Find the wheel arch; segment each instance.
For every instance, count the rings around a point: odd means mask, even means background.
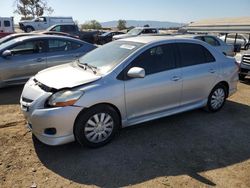
[[[97,104],[96,104],[87,108],[82,109],[77,116],[74,122],[74,126],[75,124],[75,123],[79,117],[87,111],[92,108],[95,108],[99,106],[104,106],[102,105],[108,106],[114,109],[117,113],[119,117],[120,125],[120,129],[122,126],[122,118],[120,110],[114,105],[110,103],[99,103]]]
[[[214,88],[219,85],[221,85],[225,86],[226,90],[226,99],[228,97],[229,93],[229,85],[227,81],[221,81],[217,83],[213,88]]]

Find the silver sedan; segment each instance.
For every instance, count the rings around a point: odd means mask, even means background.
[[[41,70],[49,67],[67,63],[77,59],[88,52],[96,48],[94,45],[84,42],[80,40],[67,37],[58,36],[40,35],[30,35],[16,38],[6,42],[0,45],[0,87],[17,84],[24,83],[32,76]]]
[[[85,55],[77,62],[51,68],[40,72],[29,80],[24,87],[20,101],[22,110],[30,128],[35,136],[44,143],[50,145],[57,145],[71,142],[75,140],[81,144],[93,147],[99,147],[109,142],[120,128],[194,109],[206,107],[207,111],[216,112],[222,108],[227,97],[236,92],[238,79],[238,67],[234,59],[225,56],[207,43],[198,40],[173,37],[148,36],[123,39],[109,43]]]

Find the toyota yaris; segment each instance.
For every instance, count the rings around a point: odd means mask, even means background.
[[[41,71],[27,82],[23,90],[20,101],[22,110],[33,134],[42,142],[49,145],[57,145],[71,142],[75,140],[81,144],[93,147],[101,146],[109,142],[120,128],[198,108],[206,107],[208,111],[215,112],[222,108],[227,97],[236,92],[238,79],[238,67],[234,59],[225,56],[210,45],[198,40],[158,36],[147,36],[124,39],[112,42],[89,53],[78,60],[69,64],[54,67]]]

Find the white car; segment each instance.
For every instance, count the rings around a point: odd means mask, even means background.
[[[220,51],[225,55],[229,56],[233,56],[235,55],[234,50],[234,46],[230,44],[228,44],[224,42],[219,38],[215,36],[211,35],[180,35],[180,37],[191,38],[200,40],[205,42],[213,46],[218,50]]]
[[[158,34],[159,32],[160,31],[156,28],[146,27],[137,27],[135,28],[130,30],[128,33],[124,34],[117,35],[113,36],[113,40],[123,39],[126,38],[133,37],[141,35],[147,35]]]
[[[241,49],[242,48],[246,50],[248,50],[250,45],[249,41],[249,37],[248,39],[247,35],[241,34],[237,34],[236,44],[241,45]],[[234,44],[235,40],[235,38],[236,34],[228,34],[226,39],[226,43],[229,44]],[[220,39],[224,41],[225,41],[225,35],[223,36],[221,36]]]

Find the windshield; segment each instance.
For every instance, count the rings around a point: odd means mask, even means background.
[[[104,74],[108,72],[114,68],[114,67],[120,63],[127,57],[132,53],[143,45],[142,43],[131,42],[125,41],[114,41],[94,50],[83,56],[79,59],[80,64],[87,64],[97,68],[97,71],[102,74]]]
[[[142,31],[142,29],[135,29],[137,28],[131,30],[126,34],[133,35],[139,35]]]
[[[104,33],[100,36],[106,36],[110,34],[112,32],[107,32],[105,33]]]
[[[16,39],[13,39],[3,43],[3,44],[0,45],[0,51],[1,51],[6,48],[14,44],[19,41],[18,38],[14,38]]]

